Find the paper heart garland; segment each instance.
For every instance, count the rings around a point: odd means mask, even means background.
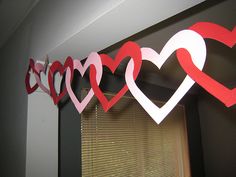
[[[191,57],[189,55],[186,51],[182,50],[178,50],[177,53],[177,57],[179,62],[181,66],[190,77],[194,80],[202,87],[212,95],[222,102],[228,107],[232,106],[232,105],[236,104],[236,88],[235,88],[231,90],[227,88],[197,68],[192,61]],[[205,22],[199,22],[189,28],[190,29],[195,31],[200,34],[203,38],[207,38],[215,40],[220,42],[231,48],[235,45],[236,41],[236,28],[235,26],[232,32],[228,30],[223,27],[216,24]]]
[[[30,58],[29,63],[28,69],[26,74],[25,81],[26,89],[28,94],[30,94],[34,92],[38,87],[39,85],[38,86],[37,81],[34,86],[31,87],[30,84],[30,78],[31,76],[30,71],[31,69],[34,74],[39,76],[39,75],[35,69],[35,65],[34,60]]]
[[[41,71],[45,76],[46,74],[46,67],[40,63],[36,63],[35,65],[35,69],[37,73],[34,73],[35,78],[38,85],[43,91],[49,95],[50,95],[50,93],[49,89],[45,87],[41,81],[41,75],[40,77]]]
[[[40,75],[42,71],[45,75],[45,67],[40,64],[35,64],[33,59],[30,59],[29,65],[25,79],[26,90],[29,94],[35,91],[40,85],[41,89],[52,96],[55,105],[57,104],[66,93],[68,88],[69,96],[75,105],[76,109],[81,113],[94,94],[97,96],[102,105],[104,110],[107,111],[124,95],[129,88],[132,94],[153,119],[156,123],[160,123],[166,116],[170,112],[196,81],[201,86],[211,94],[224,103],[228,107],[236,104],[236,88],[231,90],[227,88],[207,75],[202,70],[206,57],[206,47],[203,38],[209,38],[218,41],[231,48],[235,45],[236,39],[236,27],[231,31],[228,30],[221,26],[212,23],[204,22],[200,22],[190,27],[189,30],[184,30],[178,33],[171,38],[164,47],[160,54],[157,53],[150,48],[142,48],[141,51],[137,44],[133,42],[128,42],[123,45],[116,56],[115,60],[112,60],[108,55],[102,54],[100,56],[96,53],[91,53],[83,67],[78,59],[74,61],[69,56],[63,66],[59,61],[53,63],[49,70],[48,75],[49,91],[43,84],[42,85]],[[177,50],[177,58],[182,68],[186,71],[187,75],[179,87],[165,105],[160,108],[158,107],[149,100],[136,85],[135,80],[137,77],[143,60],[150,61],[160,69],[164,63],[175,50]],[[127,57],[131,57],[126,69],[125,75],[126,85],[110,100],[107,99],[99,87],[103,71],[101,66],[106,66],[114,73],[121,61]],[[73,79],[73,73],[74,69],[78,70],[81,73],[82,77],[89,66],[90,68],[90,77],[91,89],[86,97],[80,102],[79,102],[71,88],[71,83]],[[66,72],[66,86],[58,95],[56,92],[54,86],[54,75],[58,72],[62,75]],[[35,76],[37,82],[32,87],[30,84],[31,70]]]
[[[71,73],[71,81],[73,78],[73,61],[71,57],[68,57],[63,65],[58,61],[53,62],[49,70],[48,79],[49,86],[50,90],[51,96],[54,102],[54,104],[58,104],[59,101],[65,96],[67,92],[66,87],[57,95],[54,84],[54,76],[56,72],[60,72],[59,73],[62,77],[63,75],[66,71],[69,66]]]
[[[88,57],[83,66],[79,60],[75,60],[73,61],[74,65],[74,70],[78,70],[80,72],[81,76],[83,76],[86,70],[92,65],[96,68],[96,82],[99,84],[101,80],[103,71],[102,65],[100,57],[97,53],[93,52]],[[71,75],[71,70],[69,67],[66,72],[66,85],[67,91],[71,99],[79,113],[81,113],[94,95],[92,88],[89,91],[86,97],[80,102],[78,100],[73,91],[71,87],[71,80],[72,82]]]
[[[206,57],[206,48],[205,43],[202,37],[197,33],[193,31],[189,30],[183,30],[174,35],[166,44],[160,53],[160,54],[156,53],[153,49],[149,48],[141,48],[142,54],[142,60],[146,60],[151,62],[155,65],[160,69],[164,63],[173,52],[178,49],[183,48],[187,50],[190,53],[195,65],[200,69],[202,69],[204,65]],[[187,75],[179,87],[169,100],[160,108],[154,104],[151,100],[147,98],[144,94],[137,86],[132,76],[134,68],[133,60],[130,60],[127,66],[125,74],[125,79],[128,87],[131,93],[140,104],[145,110],[153,119],[158,125],[169,113],[176,105],[192,86],[195,82]]]
[[[135,68],[134,66],[134,71],[132,74],[134,79],[136,79],[140,70],[141,66],[141,52],[140,48],[136,43],[129,41],[128,41],[121,47],[116,56],[114,60],[107,55],[103,54],[100,55],[102,61],[102,65],[106,66],[107,67],[114,73],[121,61],[127,57],[131,57],[134,62]],[[105,112],[107,112],[123,95],[127,92],[128,88],[126,84],[123,87],[112,99],[108,101],[108,100],[104,95],[104,94],[99,87],[97,82],[95,78],[96,78],[97,72],[101,72],[95,70],[97,69],[93,67],[95,66],[91,66],[90,73],[90,83],[94,92],[96,96],[99,100]]]

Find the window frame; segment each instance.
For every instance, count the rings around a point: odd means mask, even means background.
[[[59,105],[59,161],[58,159],[59,176],[71,176],[74,170],[73,176],[82,176],[81,148],[81,134],[73,134],[72,132],[76,131],[76,132],[80,131],[81,125],[78,121],[80,119],[80,115],[74,107],[70,100],[65,102]],[[201,132],[199,116],[198,109],[198,101],[197,96],[191,93],[187,93],[184,97],[179,103],[185,107],[186,122],[187,130],[189,154],[190,166],[190,172],[192,177],[205,176],[204,167],[202,147]],[[170,89],[137,80],[136,83],[141,90],[148,95],[150,99],[166,102],[173,94],[175,90]],[[101,82],[100,88],[105,92],[117,93],[124,84],[124,78],[123,76],[108,74],[110,73],[104,73],[103,78],[107,82]],[[74,75],[76,81],[77,79],[78,84],[75,84],[74,90],[78,93],[80,93],[82,88],[90,88],[89,80],[83,79],[77,74]],[[77,158],[70,158],[72,154],[76,154]],[[132,96],[128,91],[125,95]],[[69,151],[68,148],[68,144],[71,146]],[[117,83],[115,84],[106,84],[108,83]],[[75,125],[74,121],[77,120]]]

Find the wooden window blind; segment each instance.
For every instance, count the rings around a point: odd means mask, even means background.
[[[142,108],[135,99],[124,96],[119,102],[106,113],[95,98],[92,100],[83,112],[81,116],[82,156],[82,176],[85,177],[176,177],[190,176],[190,172],[187,141],[187,135],[185,121],[185,112],[183,106],[177,106],[161,124],[157,125]],[[160,106],[160,102],[154,101]],[[82,95],[87,93],[83,90]],[[109,94],[105,96],[109,98]]]

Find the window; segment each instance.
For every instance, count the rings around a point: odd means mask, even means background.
[[[133,98],[124,96],[121,100],[106,113],[96,99],[94,98],[82,113],[81,118],[82,154],[82,177],[132,177],[175,177],[190,176],[189,158],[188,154],[187,135],[185,120],[185,112],[183,106],[178,105],[160,125],[157,125]],[[163,104],[161,102],[155,101],[159,105]],[[84,91],[81,95],[85,95]],[[109,94],[105,95],[109,98]]]

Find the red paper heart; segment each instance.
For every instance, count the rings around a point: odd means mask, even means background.
[[[232,106],[232,105],[236,104],[236,88],[232,89],[233,90],[229,89],[212,78],[197,68],[192,61],[191,57],[187,51],[183,49],[179,49],[177,52],[177,57],[179,62],[181,66],[190,77],[202,87],[211,94],[222,102],[228,107]],[[203,38],[206,38],[213,39],[222,43],[231,48],[235,45],[236,41],[236,28],[235,26],[232,32],[228,30],[223,27],[216,24],[205,22],[199,22],[190,27],[189,29],[193,30],[200,34]]]
[[[70,57],[68,57],[63,65],[58,61],[53,62],[49,70],[48,79],[49,86],[51,95],[54,102],[54,104],[58,104],[59,101],[65,96],[67,92],[66,87],[59,93],[59,96],[56,92],[54,84],[54,77],[56,72],[59,72],[62,77],[64,73],[65,73],[67,68],[69,67],[71,72],[71,82],[73,78],[73,59]]]
[[[133,59],[134,63],[134,76],[133,74],[134,79],[136,79],[140,70],[142,62],[141,53],[140,47],[135,43],[130,41],[128,41],[121,47],[116,56],[114,61],[112,58],[105,54],[101,54],[100,56],[102,61],[102,65],[106,66],[107,67],[111,70],[113,74],[119,65],[122,60],[129,56]],[[97,82],[96,81],[96,71],[95,67],[91,64],[90,75],[90,83],[93,90],[97,98],[98,98],[102,105],[105,112],[107,112],[123,95],[127,92],[128,88],[126,84],[123,87],[111,100],[108,100],[104,95],[104,94],[99,87]]]
[[[31,74],[29,73],[32,68],[33,73],[37,74],[39,77],[39,75],[36,71],[34,67],[35,64],[33,59],[30,58],[29,63],[28,69],[26,74],[25,81],[26,89],[28,94],[30,94],[34,92],[38,87],[38,85],[36,82],[35,85],[31,87],[30,84],[30,80]]]

